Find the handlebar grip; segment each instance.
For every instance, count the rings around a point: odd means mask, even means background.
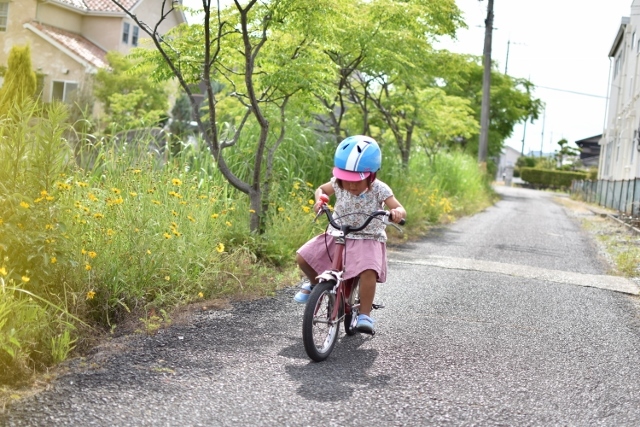
[[[320,197],[320,201],[324,202],[322,203],[327,203],[329,202],[329,198],[326,194],[322,194]]]
[[[406,221],[404,218],[397,224],[401,225],[405,225]]]

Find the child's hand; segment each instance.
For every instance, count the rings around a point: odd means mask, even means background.
[[[319,200],[315,203],[313,208],[315,212],[316,213],[317,213],[321,210],[322,206],[329,202],[329,198],[326,194],[322,194],[319,198]]]
[[[406,212],[401,208],[390,209],[390,217],[391,221],[395,223],[399,223],[405,218],[406,214]]]

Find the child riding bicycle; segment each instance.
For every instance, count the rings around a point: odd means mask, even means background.
[[[390,220],[399,224],[406,216],[406,211],[394,196],[390,187],[375,177],[381,165],[381,152],[377,143],[373,138],[362,135],[347,137],[338,145],[334,158],[333,176],[330,181],[316,188],[314,211],[318,212],[323,204],[321,197],[335,195],[334,217],[338,223],[356,226],[363,223],[368,213],[387,207],[390,211]],[[385,224],[380,221],[372,221],[364,230],[347,235],[344,264],[344,280],[360,276],[360,308],[356,326],[357,331],[373,334],[374,322],[370,315],[375,295],[377,281],[383,284],[386,280],[387,265]],[[294,300],[299,303],[306,303],[313,286],[318,283],[318,273],[330,269],[332,265],[330,254],[334,253],[334,239],[325,232],[306,242],[297,252],[296,261],[309,282],[302,285]]]

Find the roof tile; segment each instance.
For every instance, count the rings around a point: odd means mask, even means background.
[[[96,68],[104,68],[108,66],[106,58],[107,52],[80,35],[76,34],[54,27],[32,21],[30,24],[65,47]]]

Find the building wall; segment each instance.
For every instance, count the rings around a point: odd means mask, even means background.
[[[90,41],[103,49],[107,51],[117,51],[126,53],[121,44],[122,32],[122,27],[123,17],[117,17],[91,16],[87,16],[83,18],[81,34]]]
[[[621,180],[627,180],[640,176],[638,157],[638,144],[640,129],[640,32],[640,0],[634,0],[631,6],[630,17],[622,20],[621,26],[622,36],[619,44],[614,43],[610,52],[611,74],[607,111],[606,126],[601,142],[601,152],[599,166],[599,175],[602,179]]]
[[[80,34],[82,33],[82,22],[83,20],[82,15],[72,12],[68,10],[45,3],[41,3],[38,7],[35,19],[41,23],[59,28],[73,33]]]
[[[9,53],[12,47],[16,45],[25,45],[29,40],[23,29],[23,24],[35,18],[37,5],[36,0],[20,0],[9,2],[9,14],[6,32],[0,32],[0,65],[6,65]]]

